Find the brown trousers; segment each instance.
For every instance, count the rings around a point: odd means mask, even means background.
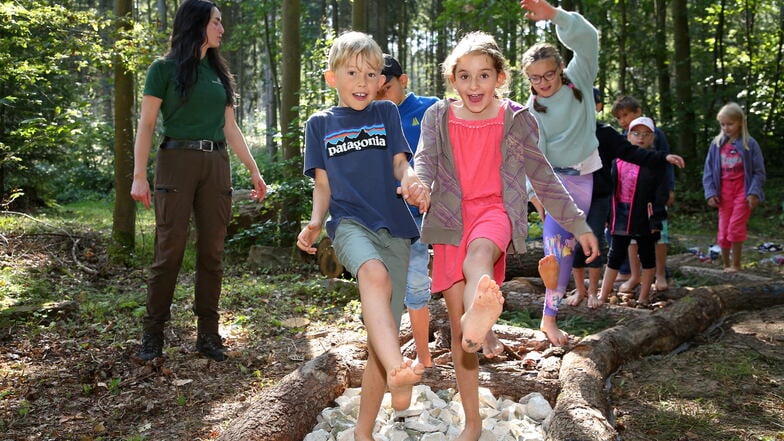
[[[228,152],[224,150],[210,152],[191,150],[167,149],[158,151],[155,171],[154,200],[156,223],[154,261],[151,267],[148,283],[147,308],[144,323],[145,332],[163,333],[165,323],[171,318],[170,308],[189,233],[189,224],[192,213],[197,233],[197,258],[196,267],[194,312],[198,318],[198,330],[200,334],[217,333],[219,317],[218,309],[223,271],[222,257],[227,226],[231,215],[231,176]]]

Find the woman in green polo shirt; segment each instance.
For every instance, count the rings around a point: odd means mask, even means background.
[[[165,322],[169,320],[171,303],[188,236],[189,220],[193,212],[197,234],[197,254],[194,311],[198,319],[197,351],[217,361],[224,361],[226,349],[218,332],[218,308],[223,270],[222,261],[224,239],[231,214],[231,178],[227,144],[250,171],[253,187],[251,197],[260,200],[266,196],[266,185],[235,120],[235,83],[219,50],[224,31],[219,10],[211,0],[186,0],[179,6],[174,20],[169,50],[165,56],[153,62],[147,73],[134,152],[135,158],[131,196],[149,209],[154,196],[156,224],[155,254],[148,282],[147,305],[139,358],[146,361],[162,355]],[[146,171],[158,114],[162,116],[163,141],[157,151],[153,193],[150,188]]]

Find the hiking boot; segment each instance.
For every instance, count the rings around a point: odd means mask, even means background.
[[[162,333],[144,332],[141,346],[138,355],[139,358],[144,361],[148,361],[158,357],[162,356],[162,350],[164,341]]]
[[[204,355],[216,361],[222,361],[227,358],[226,354],[227,348],[222,343],[222,339],[220,335],[216,333],[212,334],[199,334],[196,343],[196,349]]]

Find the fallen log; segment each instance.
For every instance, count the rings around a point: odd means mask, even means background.
[[[317,417],[323,409],[332,406],[334,400],[350,387],[360,387],[367,354],[364,344],[357,342],[331,350],[311,360],[282,379],[276,386],[264,390],[258,398],[236,419],[229,424],[227,429],[218,439],[222,441],[300,441],[310,432],[317,422]],[[487,388],[496,396],[504,396],[515,401],[532,392],[540,392],[550,403],[555,403],[558,390],[558,379],[539,376],[538,371],[517,360],[488,364],[483,364],[480,369],[479,386]],[[435,366],[423,375],[421,384],[428,385],[433,391],[457,387],[453,366]]]
[[[351,375],[356,372],[350,368],[351,362],[368,357],[366,351],[357,345],[345,345],[324,353],[306,363],[285,377],[274,387],[263,390],[258,398],[252,402],[243,415],[233,421],[219,439],[225,441],[289,441],[302,440],[316,423],[316,419],[321,410],[327,407],[351,385],[360,382],[359,378],[352,379]]]
[[[562,387],[546,433],[546,441],[609,441],[617,439],[618,434],[607,418],[608,406],[604,389],[605,380],[621,365],[635,358],[660,353],[667,353],[697,336],[729,313],[784,304],[784,282],[772,282],[767,284],[751,284],[740,286],[721,285],[694,289],[691,293],[669,307],[587,337],[577,344],[563,359],[559,379]]]

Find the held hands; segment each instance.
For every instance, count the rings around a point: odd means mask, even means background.
[[[527,9],[525,16],[527,18],[534,21],[549,20],[555,16],[556,11],[554,7],[544,0],[521,0],[520,5],[522,9]]]
[[[397,189],[397,193],[401,195],[408,204],[416,206],[419,208],[420,213],[425,213],[428,211],[430,203],[430,189],[422,183],[416,175],[408,174],[401,179],[401,184]]]
[[[713,208],[717,208],[719,203],[719,200],[717,196],[713,196],[707,199],[707,204],[708,206]]]
[[[586,257],[585,263],[589,263],[593,261],[600,255],[600,251],[598,241],[595,235],[591,232],[586,232],[579,236],[578,241],[580,244]]]
[[[317,224],[310,221],[298,235],[297,246],[300,249],[310,254],[315,254],[317,250],[316,248],[312,246],[319,237],[322,228],[320,224]]]
[[[145,208],[149,210],[151,206],[151,194],[149,184],[146,178],[141,178],[137,179],[134,179],[132,185],[131,192],[130,192],[132,199],[138,202],[141,202]]]

